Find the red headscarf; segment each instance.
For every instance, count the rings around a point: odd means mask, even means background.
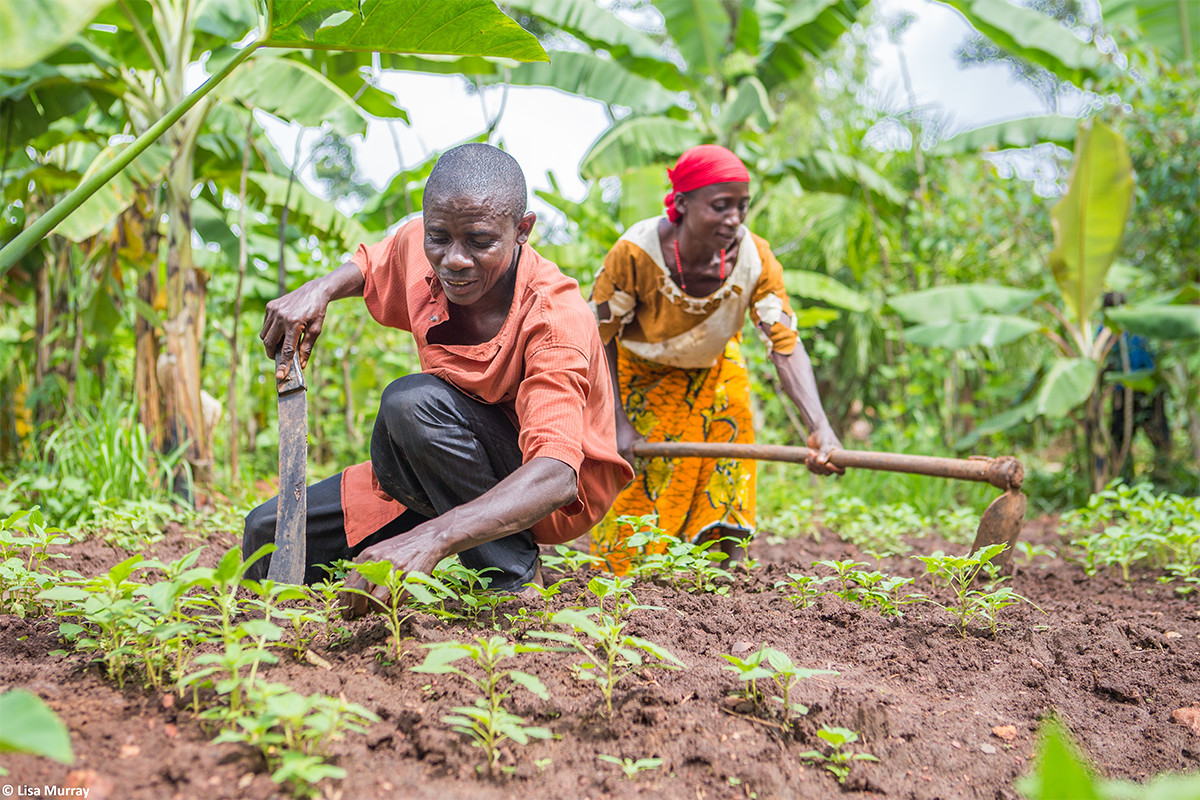
[[[667,170],[673,189],[664,198],[663,202],[668,216],[672,223],[679,224],[680,218],[674,204],[676,193],[684,193],[710,185],[729,182],[750,182],[749,172],[743,163],[733,152],[719,145],[699,145],[689,149],[680,156],[674,169]]]

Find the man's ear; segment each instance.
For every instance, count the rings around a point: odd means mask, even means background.
[[[516,244],[521,245],[526,244],[537,218],[536,213],[532,212],[528,212],[517,222],[517,229]]]

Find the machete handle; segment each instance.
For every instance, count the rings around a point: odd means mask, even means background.
[[[277,394],[282,396],[296,391],[305,390],[306,385],[298,359],[298,354],[294,351],[292,356],[291,363],[287,378],[281,380],[277,379]],[[276,355],[276,370],[287,362],[283,359],[283,350],[281,346]]]
[[[1023,482],[1023,465],[1015,458],[1008,455],[996,458],[978,457],[958,459],[842,449],[830,453],[829,463],[841,468],[856,468],[924,475],[988,483],[1002,489],[1019,489]],[[644,442],[633,445],[634,456],[650,458],[732,458],[804,463],[812,452],[806,447],[728,443]]]

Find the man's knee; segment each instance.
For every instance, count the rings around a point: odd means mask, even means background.
[[[381,422],[386,425],[389,436],[395,441],[409,441],[426,436],[438,427],[458,418],[454,394],[457,390],[438,377],[423,373],[416,373],[399,378],[387,386],[382,395],[377,425]]]

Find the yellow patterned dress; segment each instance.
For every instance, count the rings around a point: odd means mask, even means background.
[[[744,229],[738,257],[724,285],[708,297],[696,298],[684,293],[673,280],[664,261],[658,233],[658,217],[634,224],[606,257],[589,302],[597,312],[602,339],[607,343],[616,337],[621,401],[633,426],[649,441],[722,442],[754,442],[747,369],[740,350],[741,330],[748,312],[755,326],[768,326],[767,348],[790,354],[796,345],[795,318],[783,285],[782,268],[765,241]],[[697,542],[715,527],[754,533],[756,462],[733,459],[654,459],[643,459],[632,483],[618,496],[611,510],[591,533],[592,552],[605,559],[611,571],[622,575],[628,568],[629,552],[624,543],[633,530],[616,522],[621,516],[657,515],[659,527],[675,536]]]

